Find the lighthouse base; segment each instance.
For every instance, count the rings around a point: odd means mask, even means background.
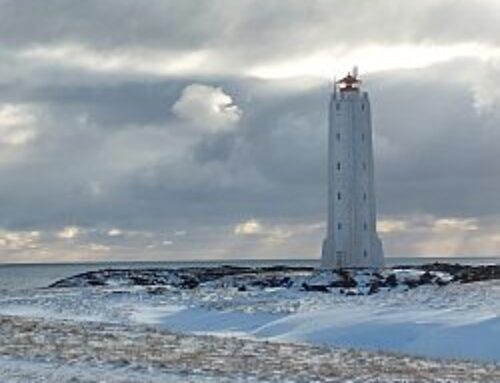
[[[378,236],[375,236],[372,243],[372,250],[369,256],[366,257],[362,254],[356,254],[352,252],[340,251],[336,248],[334,238],[326,238],[323,242],[321,262],[321,269],[328,269],[351,268],[365,268],[378,269],[384,267],[384,260],[382,244]]]

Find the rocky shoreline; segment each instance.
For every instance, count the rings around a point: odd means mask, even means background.
[[[184,290],[200,288],[205,286],[213,288],[234,288],[241,292],[252,290],[275,288],[297,289],[302,291],[327,293],[335,291],[347,295],[370,295],[386,290],[400,289],[407,290],[426,285],[444,286],[455,283],[470,283],[496,279],[500,279],[500,265],[475,266],[443,263],[434,263],[415,266],[397,266],[376,271],[364,269],[342,269],[330,271],[320,270],[309,267],[276,266],[268,267],[221,266],[215,267],[194,267],[170,269],[157,268],[143,269],[107,269],[91,271],[60,280],[52,284],[48,288],[143,286],[149,288],[152,293],[159,293],[163,287]]]

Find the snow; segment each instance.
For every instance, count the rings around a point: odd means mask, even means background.
[[[33,382],[85,383],[170,382],[176,381],[201,382],[348,382],[356,383],[383,382],[393,383],[398,382],[416,383],[435,382],[453,383],[463,381],[473,382],[500,381],[500,368],[492,364],[479,364],[463,361],[446,361],[411,358],[404,355],[376,353],[336,348],[320,348],[291,343],[263,342],[233,337],[215,337],[174,333],[137,325],[123,325],[68,321],[54,321],[0,316],[0,377],[2,382],[16,383]]]
[[[400,352],[408,355],[439,358],[455,363],[452,359],[500,363],[500,279],[466,284],[452,283],[445,286],[430,284],[409,289],[401,284],[394,288],[386,288],[373,295],[365,295],[371,276],[366,272],[356,276],[357,286],[350,295],[333,288],[326,293],[303,290],[300,286],[305,282],[311,285],[323,285],[339,278],[329,273],[297,273],[292,277],[293,284],[270,287],[252,285],[251,276],[226,276],[218,280],[211,280],[192,289],[177,288],[172,286],[136,286],[124,280],[119,283],[110,282],[98,287],[57,288],[36,290],[28,293],[16,291],[6,292],[0,298],[0,316],[11,315],[21,318],[38,318],[43,321],[122,326],[147,332],[145,325],[164,331],[199,336],[214,335],[222,339],[236,339],[252,342],[268,341],[274,344],[289,343],[306,347],[326,346],[330,351],[339,347],[377,352],[381,351]],[[75,365],[53,369],[54,360],[41,361],[31,358],[5,359],[0,348],[0,376],[20,377],[8,382],[29,382],[30,371],[39,371],[47,376],[46,381],[69,381],[83,369]],[[119,366],[85,365],[85,371],[100,373],[101,368],[112,376],[113,371],[120,376],[129,374]],[[399,280],[417,280],[424,274],[421,270],[392,270]],[[166,373],[162,369],[157,380],[142,379],[140,370],[135,381],[175,381],[178,376],[176,371]],[[181,344],[187,352],[196,346],[197,338],[189,338]],[[450,275],[435,273],[443,281],[451,281]],[[126,382],[135,380],[118,380],[111,377],[102,380],[108,382]],[[197,381],[210,382],[210,375],[202,375]],[[318,349],[307,349],[313,358]],[[238,288],[243,284],[248,288],[243,290]],[[78,342],[69,338],[67,342]]]
[[[168,330],[219,335],[235,335],[280,342],[297,342],[317,345],[338,346],[376,350],[397,351],[416,355],[445,358],[458,358],[500,362],[500,306],[498,302],[491,304],[494,298],[488,294],[489,290],[498,292],[500,285],[491,281],[470,288],[479,288],[489,298],[483,301],[469,302],[464,297],[458,304],[452,303],[453,298],[443,294],[443,304],[436,304],[437,299],[424,298],[425,295],[440,294],[436,289],[430,289],[414,303],[403,300],[409,293],[397,293],[373,303],[374,297],[351,301],[346,299],[323,305],[318,304],[316,309],[300,309],[297,313],[279,314],[256,310],[250,313],[242,310],[234,311],[227,308],[220,310],[197,307],[178,307],[174,310],[167,308],[152,311],[140,306],[132,318],[135,322],[152,324]],[[450,300],[449,305],[445,304],[448,297]]]
[[[128,367],[119,367],[111,365],[101,365],[95,366],[84,363],[76,363],[72,364],[52,362],[48,362],[41,360],[26,360],[18,358],[0,358],[0,375],[2,382],[17,383],[49,382],[88,383],[176,383],[180,382],[193,383],[202,383],[231,382],[236,380],[192,374],[194,375],[167,373],[154,368],[142,369],[136,369]]]
[[[201,334],[234,335],[242,336],[255,334],[262,327],[283,317],[283,315],[264,313],[247,313],[241,312],[212,310],[201,308],[186,308],[179,311],[156,317],[150,324],[156,323],[159,327],[173,331],[190,332]],[[149,323],[145,321],[141,323]]]

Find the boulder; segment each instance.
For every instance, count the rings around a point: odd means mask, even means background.
[[[393,273],[392,272],[385,280],[385,284],[390,287],[395,288],[393,287],[397,287],[398,283],[398,281],[396,275]]]

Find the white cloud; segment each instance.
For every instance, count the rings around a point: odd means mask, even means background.
[[[193,84],[184,88],[180,97],[173,106],[172,110],[177,116],[194,124],[197,128],[205,131],[214,132],[233,129],[241,117],[242,111],[237,105],[233,104],[233,100],[231,96],[227,94],[219,87],[213,87],[200,84]]]
[[[241,236],[257,236],[265,243],[280,243],[284,241],[292,236],[292,231],[278,225],[266,226],[268,225],[262,225],[257,219],[251,219],[240,223],[235,226],[234,230],[234,234]]]
[[[488,219],[451,217],[437,217],[430,215],[420,215],[416,214],[402,217],[397,219],[384,219],[379,222],[379,231],[382,235],[386,254],[393,256],[485,256],[497,254],[500,248],[500,237],[498,237],[498,218]]]
[[[29,125],[34,122],[34,118],[25,106],[13,104],[5,104],[0,106],[0,124],[4,126],[10,126]]]
[[[254,235],[262,233],[263,229],[262,225],[256,220],[254,219],[250,219],[250,220],[237,224],[234,229],[234,234],[239,235]]]
[[[38,242],[41,235],[40,231],[0,231],[0,247],[6,250],[14,251],[35,249],[39,247],[39,243]]]
[[[100,244],[94,243],[90,243],[88,246],[88,247],[91,251],[98,252],[108,252],[112,249],[110,247]]]
[[[444,232],[469,231],[474,231],[478,230],[478,226],[477,219],[473,218],[455,218],[451,217],[449,218],[445,218],[439,219],[435,221],[432,229],[435,232],[441,233]]]
[[[81,232],[81,231],[78,227],[74,226],[67,226],[57,233],[57,237],[63,239],[72,239],[77,237]]]
[[[21,146],[34,139],[36,135],[36,132],[34,127],[35,117],[25,105],[5,104],[0,106],[0,145],[17,146]]]
[[[85,69],[97,72],[110,73],[138,73],[164,75],[198,73],[200,67],[209,68],[203,64],[213,59],[209,51],[200,50],[185,52],[172,52],[136,49],[122,50],[108,50],[104,51],[80,44],[69,44],[65,43],[57,45],[46,45],[24,50],[19,53],[20,58],[26,60],[34,60],[52,65],[62,65]]]
[[[268,231],[264,239],[263,237],[263,242],[268,243],[274,244],[278,243],[282,243],[284,242],[292,236],[292,231],[279,227],[274,227]]]
[[[360,64],[362,73],[368,73],[395,70],[424,68],[440,63],[462,58],[473,58],[485,61],[500,58],[500,49],[490,45],[474,43],[462,43],[450,45],[422,44],[414,44],[360,45],[355,48],[342,46],[337,46],[293,58],[267,64],[261,64],[249,70],[247,74],[264,79],[280,79],[303,76],[311,76],[329,78],[335,73],[342,74],[348,70],[356,63]]]
[[[390,233],[406,231],[408,228],[408,222],[404,221],[405,220],[393,219],[382,219],[377,221],[377,231],[381,233],[387,234]]]
[[[114,228],[113,228],[109,230],[107,234],[111,237],[115,237],[122,236],[123,234],[123,233],[120,229]]]

